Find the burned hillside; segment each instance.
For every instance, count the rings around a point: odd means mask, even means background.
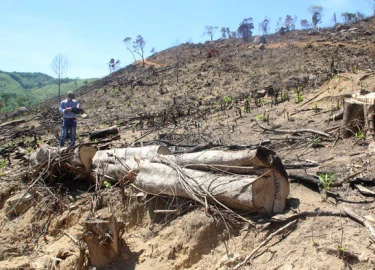
[[[0,268],[82,269],[96,266],[100,269],[324,269],[368,269],[374,267],[374,160],[373,95],[375,84],[375,55],[374,38],[375,20],[371,18],[352,25],[311,31],[295,31],[267,36],[263,45],[238,39],[225,39],[198,44],[184,44],[159,52],[146,60],[134,63],[78,90],[76,95],[86,113],[78,119],[77,148],[58,150],[60,123],[56,100],[52,100],[26,114],[3,118],[0,127],[2,166],[0,204],[1,227]],[[269,177],[269,171],[277,172],[281,179],[287,179],[288,193],[281,211],[276,211],[274,202],[267,202],[268,211],[246,208],[229,207],[210,190],[202,184],[209,192],[203,195],[190,185],[190,198],[161,193],[165,187],[155,192],[146,191],[149,181],[140,188],[138,177],[147,172],[149,156],[134,156],[121,172],[103,164],[111,159],[116,166],[119,149],[148,149],[148,147],[166,148],[170,157],[157,156],[160,164],[173,168],[174,174],[155,170],[141,179],[145,181],[164,175],[178,175],[183,181],[191,170],[215,170],[213,174],[248,175],[250,165],[252,175]],[[265,163],[252,165],[220,163],[228,153],[253,153]],[[105,153],[103,158],[88,158],[89,166],[76,166],[74,159],[76,149],[89,149],[90,154]],[[204,155],[215,153],[214,161],[188,160],[187,156]],[[279,185],[276,180],[274,187],[260,185],[259,191],[268,194]],[[116,130],[96,139],[92,136],[96,131]]]

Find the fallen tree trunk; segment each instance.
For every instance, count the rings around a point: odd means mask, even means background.
[[[69,148],[64,150],[43,148],[34,155],[34,164],[40,164],[45,167],[50,166],[52,157],[57,169],[51,174],[63,173],[68,170],[79,175],[89,171],[91,176],[98,184],[106,180],[113,182],[132,182],[135,187],[152,194],[160,194],[185,197],[193,199],[205,205],[209,202],[221,204],[227,207],[249,211],[256,211],[266,213],[277,213],[284,210],[286,199],[289,193],[289,184],[286,173],[280,159],[276,156],[274,152],[263,147],[253,150],[229,151],[211,150],[195,153],[190,153],[173,156],[165,146],[153,146],[134,148],[126,148],[97,151],[88,146],[79,146],[73,151]]]
[[[98,130],[89,133],[90,139],[91,140],[93,140],[107,137],[111,135],[115,135],[119,133],[118,127],[117,126],[113,126],[106,129]]]
[[[289,192],[283,184],[280,176],[274,170],[270,169],[260,176],[253,176],[230,174],[218,174],[183,168],[169,164],[155,163],[146,161],[140,163],[140,170],[134,183],[140,189],[153,194],[162,194],[174,196],[178,196],[190,198],[205,204],[205,201],[221,203],[231,208],[249,211],[256,211],[264,213],[281,212],[285,207],[285,199]]]
[[[285,200],[289,193],[289,185],[286,173],[280,160],[274,152],[262,147],[255,150],[229,151],[211,150],[195,153],[189,153],[177,155],[171,155],[168,149],[162,146],[149,146],[145,147],[117,149],[98,151],[93,159],[93,177],[100,180],[104,179],[115,182],[129,179],[130,172],[138,173],[132,181],[135,186],[149,193],[180,196],[194,199],[203,203],[207,201],[218,202],[233,208],[251,211],[270,212],[281,212],[285,206]]]
[[[238,151],[232,151],[216,150],[206,151],[194,153],[189,153],[181,154],[173,156],[172,160],[177,164],[181,166],[189,166],[193,168],[192,164],[218,165],[233,166],[255,166],[268,167],[272,160],[269,160],[275,153],[272,151],[262,147],[257,149],[249,149]]]
[[[30,165],[37,168],[52,167],[56,166],[61,167],[67,166],[68,167],[79,172],[91,172],[91,167],[92,159],[95,155],[97,151],[97,148],[91,146],[85,145],[80,145],[74,148],[63,148],[51,147],[46,145],[31,154],[28,158]]]
[[[148,159],[151,160],[157,157],[158,154],[163,155],[169,155],[170,153],[167,147],[154,145],[154,146],[127,148],[114,149],[98,151],[93,158],[92,163],[93,164],[92,173],[94,178],[99,178],[99,180],[107,180],[113,182],[117,182],[121,180],[131,171],[139,172],[139,162],[144,159]]]

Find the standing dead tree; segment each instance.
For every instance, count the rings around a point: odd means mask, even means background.
[[[59,103],[61,100],[61,88],[62,78],[67,74],[70,64],[66,56],[62,55],[63,54],[58,54],[53,58],[51,66],[52,71],[56,74],[57,78],[58,88],[58,97]]]

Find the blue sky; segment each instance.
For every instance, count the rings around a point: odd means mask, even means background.
[[[81,78],[102,77],[109,74],[107,63],[112,58],[121,60],[121,66],[125,66],[133,62],[133,57],[126,49],[123,39],[127,37],[135,39],[137,35],[142,35],[146,42],[145,53],[148,55],[152,48],[159,51],[187,42],[197,43],[206,41],[210,37],[203,35],[206,26],[229,27],[231,31],[235,31],[244,18],[253,17],[255,28],[254,34],[258,34],[258,24],[266,17],[270,19],[270,30],[274,31],[279,17],[284,17],[288,15],[297,16],[299,22],[302,18],[311,21],[311,15],[308,10],[313,5],[323,6],[322,26],[331,26],[333,14],[336,13],[337,19],[341,21],[341,12],[359,12],[369,15],[374,14],[369,0],[293,0],[289,1],[271,0],[258,1],[246,0],[103,0],[66,0],[62,1],[48,0],[0,0],[0,70],[6,71],[29,72],[40,72],[56,77],[51,68],[52,59],[60,53],[66,56],[71,65],[66,76],[73,78]],[[214,39],[219,38],[219,30]]]

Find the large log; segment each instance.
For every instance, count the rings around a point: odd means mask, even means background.
[[[105,129],[99,130],[98,130],[90,132],[89,137],[90,135],[90,140],[93,140],[107,137],[111,135],[115,135],[119,133],[118,127],[117,126],[113,126]]]
[[[275,166],[279,166],[279,170],[283,172],[286,176],[286,173],[282,166],[281,162],[274,152],[264,147],[260,147],[256,149],[249,149],[238,151],[233,151],[215,150],[205,151],[194,153],[188,153],[176,155],[170,158],[177,164],[181,166],[188,166],[191,168],[195,168],[195,165],[200,166],[201,164],[210,165],[237,166],[252,166],[261,168],[266,167]]]
[[[80,145],[75,148],[60,148],[44,145],[30,155],[28,158],[30,165],[34,167],[41,166],[52,165],[50,164],[54,159],[60,167],[66,164],[78,171],[83,171],[90,172],[92,160],[95,155],[97,151],[97,148],[91,146],[85,145]]]
[[[249,211],[256,211],[264,213],[281,212],[285,209],[285,200],[289,193],[289,186],[286,178],[276,171],[272,169],[268,169],[265,173],[259,176],[255,175],[220,174],[176,167],[165,164],[145,161],[140,163],[140,170],[134,183],[136,186],[145,191],[154,194],[163,194],[191,198],[203,202],[206,200],[213,202],[217,201],[231,208]]]
[[[140,147],[134,147],[105,150],[98,151],[93,158],[92,165],[92,173],[94,178],[98,178],[101,180],[105,180],[113,182],[117,182],[121,180],[131,171],[139,172],[139,161],[146,159],[151,160],[157,157],[158,154],[163,155],[169,155],[170,153],[169,149],[163,146],[153,145],[154,146]]]
[[[289,186],[287,175],[279,158],[271,151],[263,147],[255,150],[230,151],[210,150],[197,153],[190,153],[175,155],[171,155],[167,148],[160,146],[149,146],[145,147],[135,148],[114,149],[97,152],[93,160],[93,177],[113,181],[119,181],[125,178],[132,171],[137,173],[134,182],[135,186],[149,193],[171,195],[186,197],[201,201],[216,201],[232,208],[270,213],[283,211],[285,207],[285,200],[289,193]]]

